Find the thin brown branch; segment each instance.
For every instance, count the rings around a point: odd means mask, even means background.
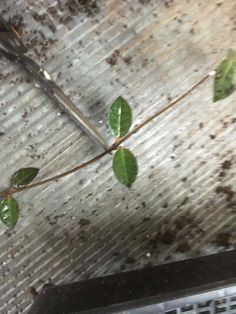
[[[151,122],[156,118],[173,107],[178,103],[189,95],[193,91],[198,87],[204,83],[211,75],[207,75],[204,77],[183,94],[171,102],[164,108],[155,113],[151,116],[138,125],[128,134],[124,137],[117,141],[107,150],[84,163],[77,166],[67,171],[57,175],[41,181],[32,184],[24,187],[16,188],[11,188],[1,193],[0,192],[0,197],[5,197],[9,195],[40,186],[51,182],[56,181],[62,178],[78,171],[94,163],[118,148],[118,146],[127,140],[141,129]]]
[[[138,125],[130,132],[117,143],[115,144],[119,145],[124,142],[141,129],[153,120],[176,105],[178,103],[185,98],[193,91],[199,86],[205,82],[210,76],[211,75],[207,75],[204,77],[194,85],[190,89],[180,96],[178,97],[167,105],[166,107],[155,113],[151,116]]]

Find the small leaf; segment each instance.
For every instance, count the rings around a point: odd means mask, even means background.
[[[118,137],[122,137],[126,135],[128,132],[131,126],[132,122],[132,112],[130,107],[127,101],[121,96],[119,96],[114,102],[111,107],[111,110],[109,114],[109,125],[111,130],[114,135]]]
[[[11,182],[12,186],[19,187],[25,186],[29,184],[37,175],[40,169],[31,167],[32,168],[23,168],[18,170],[12,177]]]
[[[120,148],[115,154],[113,160],[113,169],[116,176],[119,182],[120,182],[126,186],[129,187],[133,184],[136,178],[138,171],[138,167],[136,159],[132,153],[127,149],[123,148]]]
[[[14,198],[10,197],[0,201],[0,218],[3,223],[8,227],[10,228],[14,228],[18,220],[19,216],[19,207],[17,202]]]
[[[228,96],[235,90],[236,86],[236,51],[232,49],[230,49],[227,54],[227,58],[221,62],[219,66],[217,67],[216,72],[214,84],[214,94],[213,101],[215,102],[222,99],[226,98]]]

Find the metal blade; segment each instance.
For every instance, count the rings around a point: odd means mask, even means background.
[[[107,145],[99,133],[96,129],[91,123],[75,105],[70,99],[61,89],[55,82],[51,81],[50,85],[51,89],[52,87],[53,95],[49,95],[53,98],[54,98],[61,107],[63,109],[72,117],[72,119],[78,123],[83,131],[90,136],[90,138],[104,150],[108,150],[108,146]]]

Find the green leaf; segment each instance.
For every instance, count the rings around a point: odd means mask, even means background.
[[[223,99],[232,94],[236,87],[236,51],[232,49],[230,49],[227,54],[227,58],[221,62],[219,66],[217,67],[216,72],[214,84],[214,94],[213,101],[215,102],[219,100]]]
[[[28,185],[37,175],[40,169],[31,167],[32,168],[24,168],[20,169],[12,176],[11,181],[12,186],[17,187],[22,187]]]
[[[127,101],[121,96],[119,96],[114,102],[111,107],[111,110],[109,114],[109,125],[111,130],[114,135],[118,137],[122,137],[126,135],[128,133],[132,123],[132,112],[130,107]]]
[[[1,200],[0,205],[0,218],[3,223],[8,227],[10,228],[14,228],[18,220],[19,216],[19,207],[17,202],[14,198],[10,197],[6,197],[8,198]]]
[[[116,176],[119,182],[120,182],[126,186],[129,187],[133,184],[136,178],[138,171],[138,167],[136,159],[132,153],[127,149],[123,148],[120,148],[115,154],[113,160],[113,169]]]

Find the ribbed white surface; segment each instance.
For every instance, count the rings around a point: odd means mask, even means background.
[[[56,183],[25,192],[16,196],[21,206],[21,219],[13,232],[0,225],[1,244],[0,257],[0,313],[26,313],[29,303],[25,291],[31,284],[38,288],[50,279],[56,284],[137,268],[149,264],[156,264],[219,251],[234,247],[236,240],[235,194],[229,203],[227,195],[215,193],[217,186],[231,186],[232,190],[236,191],[236,122],[236,93],[224,101],[212,103],[212,78],[186,99],[132,137],[126,144],[137,156],[139,165],[139,177],[130,191],[116,182],[111,169],[111,157],[107,156],[89,167]],[[30,41],[37,36],[38,40],[30,52],[52,75],[64,90],[96,125],[107,140],[112,144],[112,138],[107,128],[107,113],[113,100],[121,94],[131,103],[136,124],[168,104],[168,97],[175,98],[183,93],[215,67],[230,47],[236,47],[235,1],[229,0],[218,5],[219,1],[176,1],[167,8],[163,1],[152,0],[144,6],[138,1],[99,1],[100,12],[91,17],[81,14],[72,18],[68,24],[61,23],[57,17],[46,12],[47,8],[58,1],[1,1],[1,8],[6,18],[19,12],[24,18],[24,41]],[[26,82],[27,75],[21,68],[2,59],[0,63],[0,71],[3,75],[0,86],[0,131],[7,135],[0,137],[1,188],[5,188],[12,173],[20,167],[36,166],[41,169],[39,179],[61,172],[93,157],[99,152],[93,144],[66,115],[57,115],[62,111],[31,83]],[[222,232],[228,233],[231,246],[217,244],[216,240]],[[112,66],[105,61],[116,49],[120,51],[116,66]],[[224,160],[231,160],[232,168],[224,170],[225,176],[219,177]],[[47,15],[44,22],[37,22],[32,17],[34,12]],[[56,41],[43,51],[42,45],[49,37]],[[80,218],[89,219],[90,225],[80,226]],[[54,34],[48,27],[49,20],[57,28]],[[62,12],[58,9],[59,15],[64,17],[69,14],[66,9]],[[132,57],[130,65],[124,62],[124,57]],[[39,31],[43,32],[46,39],[40,38]],[[22,77],[24,82],[17,81]]]

